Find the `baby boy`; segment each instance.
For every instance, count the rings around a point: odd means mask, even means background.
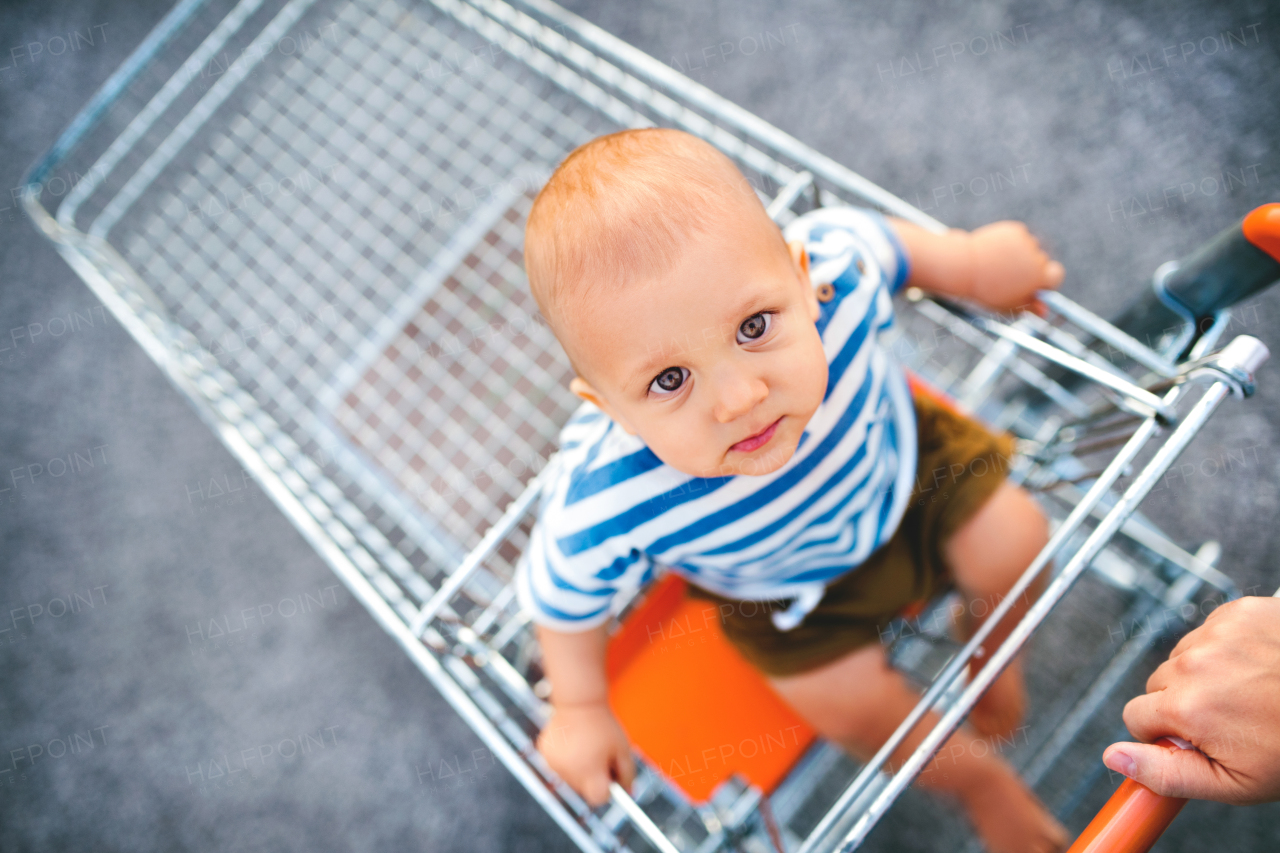
[[[586,401],[561,434],[561,452],[517,576],[518,597],[538,627],[554,712],[538,744],[551,767],[593,805],[605,802],[612,779],[628,787],[633,775],[630,747],[606,700],[605,627],[618,592],[637,588],[662,566],[688,579],[692,594],[720,603],[725,636],[814,729],[865,761],[884,743],[918,697],[887,663],[878,632],[905,606],[953,586],[966,598],[969,633],[1018,578],[1046,541],[1046,521],[1031,497],[1004,479],[1011,441],[908,388],[903,372],[879,341],[893,322],[892,294],[909,285],[1007,310],[1034,304],[1036,290],[1058,286],[1064,272],[1018,222],[939,234],[862,209],[822,207],[778,230],[733,161],[697,137],[674,130],[646,129],[611,134],[576,149],[557,169],[534,203],[526,229],[525,262],[533,294],[576,371],[571,389]],[[1012,732],[1023,714],[1022,674],[1016,664],[1001,676],[920,783],[956,797],[991,851],[1051,851],[1063,846],[1063,830],[982,738]],[[901,762],[924,736],[919,726],[891,759]],[[991,649],[1007,634],[1007,627],[988,640]]]

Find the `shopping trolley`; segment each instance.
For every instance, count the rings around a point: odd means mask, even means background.
[[[963,647],[948,639],[942,600],[894,623],[890,659],[921,684],[923,699],[907,725],[934,707],[942,719],[911,759],[891,776],[881,768],[903,731],[863,767],[811,734],[724,646],[715,626],[671,577],[619,601],[610,649],[610,678],[643,759],[635,786],[593,810],[551,772],[534,747],[549,696],[532,630],[510,584],[563,423],[575,407],[568,365],[528,294],[521,267],[522,224],[537,188],[566,152],[596,135],[625,127],[672,126],[702,136],[735,160],[781,225],[815,206],[858,203],[940,230],[938,221],[667,67],[546,0],[181,0],[105,85],[28,175],[24,209],[355,596],[581,850],[833,850],[858,846],[1000,671],[1043,623],[1069,634],[1081,624],[1126,626],[1239,594],[1208,542],[1189,552],[1135,510],[1227,395],[1247,396],[1266,348],[1245,336],[1217,348],[1231,321],[1226,307],[1255,288],[1269,269],[1207,289],[1203,279],[1166,268],[1121,329],[1057,293],[1043,296],[1050,315],[1000,319],[910,293],[891,347],[918,379],[1019,440],[1011,477],[1041,496],[1055,527],[1051,542],[1007,602],[1052,560],[1054,580],[999,651],[979,668],[973,654],[994,620]],[[1059,813],[1069,813],[1096,781],[1098,745],[1116,726],[1098,717],[1158,639],[1181,626],[1181,615],[1152,630],[1099,633],[1072,646],[1088,665],[1034,656],[1032,672],[1059,683],[1012,758]],[[741,764],[681,776],[655,756],[676,744],[653,723],[653,689],[673,672],[692,685],[679,701],[719,700],[726,732],[748,704],[758,746]],[[1089,606],[1053,609],[1074,586]]]

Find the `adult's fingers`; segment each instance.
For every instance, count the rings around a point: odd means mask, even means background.
[[[1136,739],[1150,743],[1161,737],[1172,734],[1194,742],[1193,732],[1180,732],[1170,727],[1177,724],[1171,717],[1168,691],[1158,691],[1134,698],[1125,705],[1122,716],[1126,727]]]
[[[1148,692],[1153,692],[1164,689],[1179,678],[1175,673],[1177,669],[1181,668],[1188,662],[1177,659],[1203,644],[1210,639],[1210,635],[1205,626],[1201,625],[1181,638],[1164,662],[1149,676],[1146,687]]]
[[[1201,628],[1213,624],[1219,628],[1223,627],[1216,624],[1218,620],[1226,619],[1229,623],[1239,619],[1246,618],[1242,611],[1255,604],[1257,597],[1251,599],[1247,597],[1226,602],[1210,611],[1207,615]]]
[[[1167,660],[1171,660],[1184,653],[1189,649],[1199,643],[1203,634],[1199,633],[1203,627],[1203,624],[1188,633],[1181,638],[1170,653]]]
[[[1148,677],[1145,688],[1148,694],[1158,693],[1169,687],[1176,678],[1171,658],[1160,664]]]
[[[1103,762],[1107,767],[1136,781],[1162,796],[1223,801],[1228,802],[1238,798],[1239,793],[1226,772],[1199,751],[1192,749],[1174,749],[1163,746],[1123,742],[1111,745],[1104,753]]]

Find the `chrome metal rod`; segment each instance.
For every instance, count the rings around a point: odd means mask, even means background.
[[[1112,537],[1231,391],[1230,383],[1219,381],[1212,384],[1107,515],[983,667],[974,677],[952,708],[947,711],[850,831],[840,848],[841,853],[848,853],[862,843],[896,799],[958,728],[982,695],[1022,649],[1033,633]]]
[[[1065,716],[1055,726],[1051,737],[1039,748],[1034,757],[1021,774],[1025,783],[1034,787],[1051,768],[1060,756],[1090,721],[1098,709],[1112,694],[1116,686],[1161,638],[1167,635],[1168,627],[1158,630],[1149,630],[1128,638]],[[1164,599],[1149,599],[1150,605],[1142,614],[1149,619],[1151,612],[1162,606],[1168,611],[1175,611],[1189,600],[1204,585],[1200,579],[1190,574],[1183,574],[1173,583]]]
[[[649,817],[622,787],[618,782],[611,782],[609,788],[612,801],[621,807],[637,828],[641,830],[647,840],[663,853],[682,853]]]
[[[930,231],[943,234],[947,229],[941,222],[839,163],[804,144],[750,112],[608,32],[548,0],[520,0],[520,5],[526,6],[555,21],[574,33],[592,53],[601,54],[647,80],[657,83],[665,92],[677,92],[688,102],[722,122],[737,128],[781,154],[787,162],[804,163],[809,170],[833,184],[894,215],[912,221]],[[553,30],[546,32],[546,42],[553,43],[565,38]],[[497,14],[486,0],[471,0],[491,14]]]
[[[766,213],[772,219],[777,217],[781,212],[789,207],[807,188],[813,184],[814,178],[813,173],[806,171],[801,171],[789,182],[781,188],[777,195],[766,207]]]
[[[1121,527],[1120,533],[1132,541],[1217,589],[1227,595],[1239,595],[1239,590],[1233,580],[1210,563],[1206,563],[1200,559],[1199,554],[1192,554],[1181,548],[1163,533],[1141,518],[1130,517]],[[1079,488],[1073,484],[1064,483],[1054,487],[1073,495],[1079,495]],[[1106,511],[1096,506],[1092,514],[1099,519],[1104,517]]]
[[[525,515],[540,492],[548,471],[553,468],[554,456],[517,498],[509,504],[502,517],[492,525],[478,544],[449,576],[431,598],[421,608],[410,624],[410,631],[419,638],[426,626],[444,606],[451,597],[456,594],[471,576]]]
[[[1094,337],[1108,344],[1158,374],[1170,378],[1177,375],[1178,367],[1136,339],[1056,291],[1038,291],[1037,298],[1048,307]]]
[[[797,853],[812,853],[820,839],[875,779],[880,770],[924,716],[929,712],[953,682],[963,671],[978,649],[1061,547],[1069,540],[1158,429],[1158,425],[1153,418],[1147,418],[1055,532],[1037,557],[1006,596],[931,685],[921,699],[882,747],[848,786]],[[1165,398],[1170,405],[1182,391],[1174,387]]]
[[[315,0],[290,0],[251,42],[240,56],[171,131],[96,217],[88,230],[88,235],[106,239],[111,229],[186,144],[196,132],[257,64],[272,53],[268,46],[274,45],[308,10]],[[198,58],[194,53],[165,87],[163,97],[171,97],[200,72],[203,62],[194,62]],[[228,33],[216,39],[211,35],[206,43],[216,51],[216,43],[230,37]],[[229,15],[222,24],[231,24],[233,16]],[[156,119],[158,115],[149,117],[147,124]],[[254,0],[252,6],[256,7],[262,0]],[[242,24],[235,22],[232,32]],[[158,103],[162,95],[156,95]]]
[[[1083,376],[1122,395],[1131,401],[1158,415],[1167,423],[1176,421],[1176,414],[1162,403],[1160,398],[1121,375],[1102,368],[1008,325],[992,319],[970,314],[971,322],[988,332],[1010,341],[1018,346]]]
[[[181,0],[165,16],[94,95],[88,104],[82,108],[70,124],[23,178],[20,185],[41,184],[57,162],[63,159],[96,124],[117,99],[152,62],[156,56],[176,35],[180,33],[208,0]],[[85,175],[79,183],[89,179],[91,175]]]
[[[953,303],[947,302],[936,297],[919,300],[918,309],[922,315],[953,332],[958,339],[980,351],[990,346],[990,341],[968,321],[969,315]],[[1047,376],[1028,361],[1014,358],[1008,363],[1007,368],[1016,377],[1042,393],[1077,417],[1087,417],[1090,412],[1089,406],[1064,387]]]
[[[1009,341],[1000,341],[995,343],[963,381],[959,395],[962,402],[971,411],[977,411],[991,387],[995,385],[1001,374],[1017,356],[1017,347]]]

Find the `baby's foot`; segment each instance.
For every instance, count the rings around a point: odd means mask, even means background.
[[[1068,839],[1066,831],[1013,772],[1006,767],[1001,767],[986,784],[976,786],[962,793],[965,808],[977,833],[990,853],[1058,853],[1066,847]]]
[[[1020,660],[1014,660],[978,701],[968,717],[973,728],[984,737],[991,738],[1010,735],[1022,721],[1025,713],[1026,699]]]

